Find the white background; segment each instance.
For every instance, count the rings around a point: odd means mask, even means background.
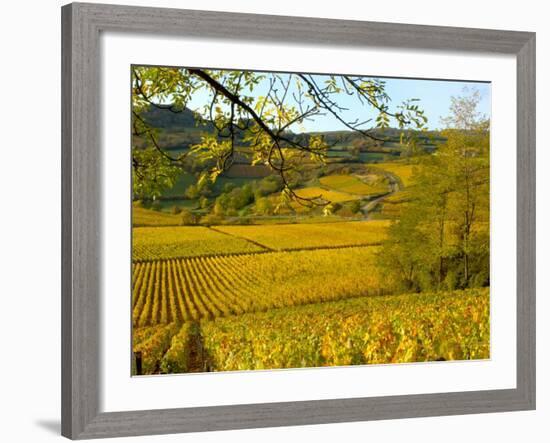
[[[51,0],[12,2],[2,6],[3,25],[0,78],[1,158],[0,189],[2,193],[0,224],[2,272],[1,371],[0,376],[3,420],[2,439],[8,441],[44,441],[59,440],[60,354],[60,234],[60,109],[60,2]],[[550,388],[545,374],[550,373],[550,358],[547,353],[550,328],[544,317],[550,306],[545,294],[550,289],[544,275],[546,265],[544,253],[548,246],[548,204],[541,190],[548,187],[550,178],[543,167],[550,159],[540,136],[538,158],[539,169],[538,227],[538,267],[540,276],[538,286],[538,411],[527,412],[314,426],[172,436],[132,438],[123,441],[251,442],[256,441],[330,441],[345,439],[380,441],[458,442],[463,441],[547,441],[550,415]],[[550,77],[550,64],[544,56],[550,51],[550,32],[543,2],[528,0],[519,3],[464,1],[459,3],[391,1],[376,3],[362,1],[316,2],[277,1],[272,3],[262,2],[203,0],[199,3],[182,1],[128,2],[132,4],[355,19],[537,31],[538,131],[544,131],[546,115],[544,101],[548,99],[548,85],[544,80]]]

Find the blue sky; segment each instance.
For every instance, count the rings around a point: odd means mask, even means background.
[[[478,108],[479,112],[489,118],[491,113],[491,86],[489,83],[473,82],[428,80],[396,79],[387,79],[386,87],[388,95],[392,98],[392,103],[398,103],[408,98],[416,98],[420,99],[419,105],[424,110],[428,120],[428,127],[432,129],[441,128],[440,118],[448,115],[452,96],[460,96],[464,95],[464,88],[468,88],[470,91],[477,90],[481,93],[481,99]]]
[[[464,95],[464,88],[480,91],[481,99],[478,108],[479,112],[490,118],[491,104],[490,83],[457,81],[428,80],[385,78],[386,86],[386,92],[391,98],[389,105],[391,111],[404,100],[414,98],[419,100],[418,104],[428,118],[427,127],[431,129],[441,128],[440,118],[448,115],[452,96],[459,96]],[[376,113],[369,107],[362,105],[357,98],[342,93],[338,100],[342,105],[349,109],[341,114],[344,119],[351,121],[355,120],[362,121],[375,117]],[[329,114],[325,116],[316,116],[314,120],[307,121],[301,126],[296,125],[290,129],[296,132],[331,131],[348,129],[333,116]],[[195,110],[206,103],[208,96],[204,93],[196,93],[188,107]],[[265,81],[259,84],[254,91],[254,95],[265,95],[269,84]],[[317,83],[322,84],[328,76],[314,76]],[[368,122],[362,129],[368,129],[374,125]],[[396,126],[392,121],[390,126]],[[284,78],[287,74],[282,74]]]

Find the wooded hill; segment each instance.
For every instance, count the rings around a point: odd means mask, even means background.
[[[202,133],[213,133],[215,129],[212,123],[203,119],[195,112],[187,108],[179,112],[173,112],[167,109],[151,107],[146,111],[141,113],[141,117],[152,127],[158,130],[158,139],[160,146],[167,150],[179,150],[188,148],[194,144],[200,143]],[[446,141],[439,131],[428,131],[422,132],[410,130],[403,131],[395,128],[387,128],[385,129],[374,129],[370,131],[374,137],[385,141],[379,142],[367,139],[359,133],[347,130],[337,131],[315,132],[303,134],[296,134],[288,133],[290,138],[311,135],[322,135],[327,143],[336,148],[355,145],[361,150],[370,150],[380,147],[394,147],[401,142],[401,134],[409,135],[413,132],[420,144],[427,148],[434,148],[439,144]],[[142,136],[133,136],[133,147],[141,148],[145,146],[145,140]],[[236,129],[236,141],[238,145],[246,145],[242,141],[243,131]]]

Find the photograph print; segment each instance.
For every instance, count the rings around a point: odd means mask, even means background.
[[[475,360],[490,359],[490,128],[491,84],[483,82],[387,78],[366,75],[271,72],[203,68],[132,65],[131,70],[132,264],[132,375],[146,375]]]

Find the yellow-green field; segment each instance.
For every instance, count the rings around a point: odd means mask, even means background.
[[[229,236],[205,227],[197,226],[187,227],[141,227],[133,228],[133,237],[132,260],[141,260],[166,259],[172,258],[226,254],[256,252],[264,250],[263,248],[246,240]]]
[[[385,237],[390,221],[379,220],[381,221],[359,221],[345,222],[274,225],[218,226],[215,229],[239,238],[247,239],[265,247],[275,250],[309,249],[313,248],[379,244]]]
[[[384,203],[385,202],[393,204],[400,204],[410,202],[412,197],[410,192],[408,188],[407,190],[403,190],[396,192],[389,196],[385,198],[384,199]]]
[[[296,195],[302,198],[306,198],[310,199],[315,198],[321,198],[330,202],[335,203],[350,201],[360,199],[361,196],[357,195],[349,194],[345,192],[341,192],[333,190],[329,190],[319,187],[312,186],[314,187],[309,187],[295,190]],[[295,201],[294,204],[298,204]]]
[[[211,228],[199,226],[149,227],[138,227],[133,229],[133,246],[132,257],[134,261],[232,254],[240,254],[273,250],[287,250],[325,248],[366,245],[377,245],[384,239],[390,222],[384,220],[374,221],[365,221],[264,225],[232,225],[216,226]]]
[[[207,257],[134,263],[133,268],[133,324],[140,327],[177,322],[197,321],[203,318],[213,318],[323,301],[328,301],[379,293],[380,286],[373,262],[377,249],[373,247],[351,248],[285,252],[218,257]]]
[[[417,165],[400,162],[389,162],[387,163],[380,163],[376,164],[376,168],[386,171],[398,177],[402,182],[404,186],[410,186],[412,183],[412,178],[415,168],[417,168]]]
[[[383,199],[381,203],[381,208],[379,212],[374,214],[375,216],[383,219],[398,219],[400,216],[407,203],[411,201],[411,196],[409,190],[407,190],[411,188],[407,188],[407,189],[399,191]]]
[[[140,360],[139,374],[150,374],[283,368],[489,358],[489,289],[385,296],[388,286],[377,266],[378,245],[387,237],[389,220],[292,224],[140,227],[133,228],[132,298],[133,350]],[[389,196],[385,207],[401,207],[408,197],[406,189]],[[137,364],[134,360],[133,373],[137,373]]]
[[[199,323],[175,323],[134,329],[134,351],[142,354],[144,374],[211,370],[216,371],[287,368],[431,361],[437,360],[490,359],[489,289],[480,289],[442,293],[405,294],[395,296],[365,297],[271,310],[264,312],[204,320]],[[203,357],[199,363],[196,357],[197,349],[201,349]]]
[[[323,177],[318,180],[322,185],[342,192],[362,195],[363,196],[368,196],[382,194],[389,192],[388,185],[381,182],[373,184],[367,184],[356,177],[351,175],[332,175]]]
[[[169,214],[164,212],[152,210],[133,205],[132,210],[132,225],[136,227],[143,226],[176,226],[181,224],[181,215]]]
[[[489,359],[489,289],[479,289],[462,292],[422,294],[411,294],[358,299],[293,308],[218,320],[201,324],[205,350],[210,359],[209,366],[214,370],[235,370],[392,363],[444,360]]]

